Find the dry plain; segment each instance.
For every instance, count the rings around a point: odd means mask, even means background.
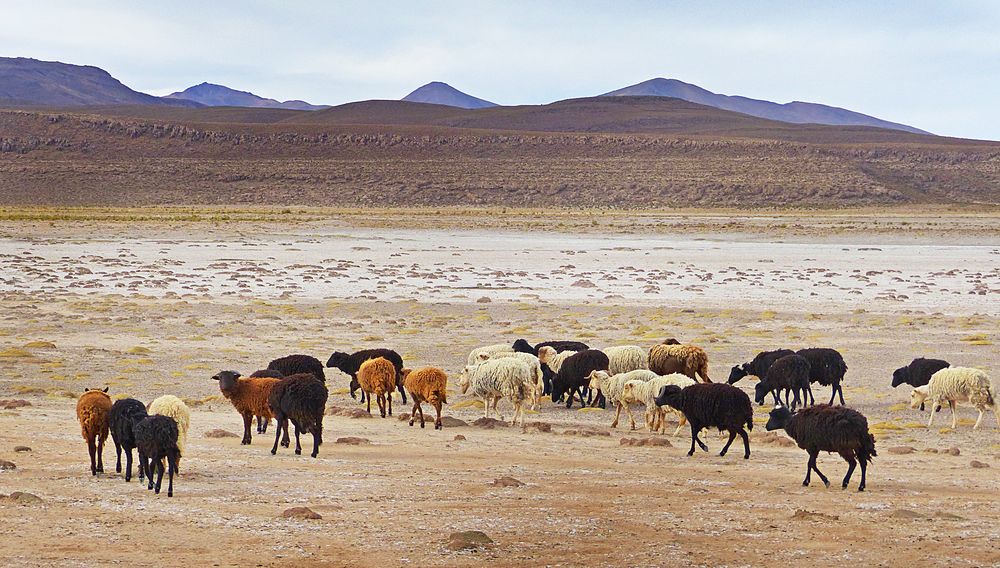
[[[1000,429],[992,415],[973,433],[974,410],[961,406],[959,427],[952,431],[947,413],[926,429],[927,414],[908,409],[908,391],[890,388],[891,371],[918,356],[935,356],[1000,375],[1000,218],[993,212],[882,213],[676,214],[378,211],[351,214],[322,211],[52,211],[4,210],[0,227],[0,400],[25,400],[31,405],[0,411],[0,458],[17,466],[0,472],[0,495],[23,490],[43,499],[30,505],[0,498],[0,558],[10,566],[140,565],[383,566],[427,565],[572,566],[747,566],[796,561],[812,564],[991,566],[1000,565]],[[837,456],[821,456],[819,465],[835,485],[802,487],[806,454],[762,428],[768,406],[757,409],[750,461],[716,455],[722,444],[714,432],[705,438],[713,452],[686,457],[688,431],[676,437],[609,429],[611,412],[545,404],[528,418],[529,428],[471,426],[483,411],[453,388],[469,348],[517,339],[578,339],[597,347],[619,344],[651,345],[671,336],[706,348],[715,381],[762,348],[828,346],[841,350],[849,366],[845,387],[848,404],[867,415],[879,449],[864,494],[838,488],[846,466]],[[441,365],[453,380],[445,413],[471,425],[422,430],[399,420],[328,414],[319,459],[269,452],[271,436],[257,436],[248,448],[236,438],[206,438],[215,429],[239,432],[240,420],[209,377],[223,368],[248,373],[280,355],[301,351],[325,360],[331,351],[393,346],[411,366]],[[91,478],[74,414],[75,396],[90,386],[148,401],[165,392],[183,397],[193,409],[192,426],[174,497],[156,496],[114,473],[114,448],[104,450],[106,474]],[[495,543],[475,552],[446,549],[450,532],[483,530]],[[353,408],[344,376],[329,370],[330,407]],[[318,520],[282,519],[282,510],[305,505],[324,517]],[[667,438],[672,446],[622,446],[625,438]],[[366,439],[360,446],[336,442],[347,436]],[[505,475],[523,486],[493,485]],[[395,415],[410,411],[396,400]]]

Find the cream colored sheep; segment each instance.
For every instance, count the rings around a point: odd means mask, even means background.
[[[631,381],[647,381],[657,378],[656,374],[644,369],[638,369],[629,372],[617,374],[612,376],[607,371],[597,370],[590,372],[588,386],[592,391],[599,390],[604,394],[606,401],[616,407],[616,413],[610,427],[617,428],[623,406],[632,418],[630,412],[627,408],[628,404],[622,401],[621,397],[625,384]],[[634,430],[634,419],[631,423]]]
[[[973,429],[979,429],[986,408],[992,408],[1000,428],[1000,405],[997,405],[990,379],[984,371],[978,369],[962,367],[950,367],[938,371],[933,374],[928,384],[914,389],[911,394],[911,407],[915,409],[926,402],[930,408],[929,428],[933,423],[936,408],[945,402],[951,407],[953,418],[952,429],[957,427],[956,402],[969,402],[980,412]]]
[[[500,352],[498,353],[479,353],[479,359],[480,363],[490,359],[503,358],[516,358],[522,360],[532,369],[531,382],[526,385],[529,389],[530,410],[536,411],[539,409],[545,388],[540,360],[534,354],[519,352]]]
[[[625,384],[621,397],[621,401],[633,404],[643,404],[646,409],[644,415],[647,428],[653,432],[660,430],[665,433],[665,416],[668,409],[661,408],[655,402],[655,397],[664,386],[675,385],[683,388],[696,382],[679,372],[664,376],[659,376],[648,381],[630,381]],[[679,412],[679,424],[673,435],[675,436],[687,421]],[[635,429],[634,422],[630,410],[626,407],[633,429]]]
[[[177,424],[178,430],[178,439],[177,444],[182,456],[184,455],[184,451],[186,439],[190,424],[190,410],[181,399],[173,395],[163,395],[152,401],[147,408],[148,413],[151,415],[157,414],[173,418]],[[178,459],[178,472],[179,468],[180,459]]]
[[[571,356],[577,353],[576,351],[569,351],[557,352],[553,347],[545,346],[539,349],[538,357],[540,362],[545,364],[549,367],[553,374],[558,374],[563,362]]]
[[[634,370],[649,369],[648,362],[648,356],[645,349],[636,345],[619,346],[609,347],[601,350],[608,356],[609,362],[609,367],[608,372],[613,376],[619,374],[626,373]]]
[[[514,351],[511,345],[507,344],[494,344],[492,345],[484,346],[473,349],[469,354],[467,360],[467,365],[474,365],[480,363],[480,354],[485,353],[489,355],[500,353],[513,353]]]
[[[515,425],[520,415],[522,427],[524,425],[523,402],[526,397],[533,371],[524,361],[518,358],[504,358],[490,359],[475,367],[467,367],[460,376],[459,385],[462,394],[468,393],[484,401],[484,416],[489,418],[491,407],[500,420],[504,420],[497,407],[499,400],[505,397],[509,399],[514,408],[514,414],[511,425]]]

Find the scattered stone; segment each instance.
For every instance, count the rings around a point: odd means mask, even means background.
[[[795,447],[796,443],[785,435],[780,434],[776,431],[772,431],[770,432],[762,433],[754,438],[754,443],[772,444],[781,447]]]
[[[17,504],[26,505],[42,503],[42,499],[36,495],[25,492],[16,491],[8,495],[0,494],[0,501],[12,502]]]
[[[587,429],[569,429],[562,432],[563,435],[573,435],[577,436],[586,437],[605,436],[610,437],[611,433],[608,431],[603,430]]]
[[[797,520],[821,521],[830,520],[838,520],[840,516],[817,512],[809,511],[802,509],[797,509],[791,518]]]
[[[372,444],[370,440],[366,438],[356,437],[340,437],[334,442],[338,444],[355,445],[365,445]]]
[[[890,516],[894,518],[907,519],[922,519],[927,516],[912,510],[904,509],[897,509],[892,512]]]
[[[403,413],[397,415],[397,419],[400,421],[408,421],[410,417],[410,413]]]
[[[927,448],[923,450],[925,453],[938,454],[939,452],[940,451],[934,448]]]
[[[943,453],[947,453],[948,455],[955,456],[959,456],[961,452],[959,448],[957,447],[952,447],[948,449],[943,451]]]
[[[970,463],[970,467],[978,469],[989,468],[990,466],[989,464],[976,460],[972,460]]]
[[[240,436],[234,433],[221,429],[215,429],[205,432],[204,437],[207,438],[239,438]]]
[[[917,451],[915,447],[909,446],[895,446],[887,449],[888,454],[902,455],[909,454],[913,453]]]
[[[541,432],[548,433],[552,431],[552,427],[550,423],[540,422],[532,422],[526,424],[524,428],[525,431],[533,429]]]
[[[520,487],[526,484],[512,477],[507,476],[503,476],[494,480],[492,483],[493,486],[502,487]]]
[[[467,427],[468,423],[463,420],[449,416],[442,416],[442,426],[447,428],[458,427]]]
[[[22,407],[33,406],[29,401],[21,399],[5,399],[0,401],[0,409],[5,410],[10,410]]]
[[[483,296],[485,297],[481,297],[476,300],[477,303],[482,304],[490,303],[493,301],[488,297]]]
[[[640,446],[663,447],[672,447],[670,441],[665,438],[660,437],[634,438],[625,437],[620,440],[620,445],[627,446]]]
[[[460,435],[456,435],[453,439],[455,441],[464,441],[467,439],[464,435],[458,434]]]
[[[307,507],[295,507],[284,510],[281,517],[309,520],[318,520],[322,519],[322,516],[314,511]]]
[[[16,465],[13,462],[5,460],[0,460],[0,470],[12,470],[16,469]]]
[[[26,446],[15,446],[14,448],[14,452],[19,453],[27,452],[31,452],[32,450],[30,447]]]
[[[447,549],[452,551],[473,550],[486,547],[493,545],[494,541],[481,531],[465,531],[450,534],[446,546]]]
[[[938,511],[934,516],[939,519],[948,520],[967,520],[966,518],[958,515],[946,512]]]
[[[364,408],[356,407],[342,407],[333,405],[327,408],[325,414],[328,415],[345,417],[354,419],[367,418],[373,417]]]
[[[492,418],[485,417],[481,417],[473,422],[472,425],[482,428],[487,429],[494,429],[498,427],[508,427],[508,424],[504,421],[499,420]]]

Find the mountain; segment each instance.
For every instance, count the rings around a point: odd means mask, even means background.
[[[65,106],[107,105],[169,105],[194,107],[201,106],[194,102],[181,100],[168,100],[132,90],[113,77],[108,72],[96,67],[44,61],[27,58],[12,58],[0,57],[0,104],[14,105]]]
[[[462,92],[445,83],[435,81],[422,86],[410,93],[401,100],[409,102],[434,104],[467,109],[475,109],[499,106],[492,102],[477,98]]]
[[[677,98],[717,108],[789,123],[808,123],[849,126],[872,126],[928,135],[925,131],[909,126],[887,121],[845,109],[821,104],[804,102],[794,102],[782,104],[739,96],[730,96],[714,93],[698,86],[674,79],[656,78],[600,95],[605,97],[618,96],[652,96]]]
[[[193,101],[205,106],[221,106],[288,109],[293,110],[319,110],[329,107],[318,105],[313,105],[300,100],[290,100],[282,102],[272,99],[261,97],[249,92],[236,90],[225,86],[205,82],[179,92],[172,93],[164,98]]]

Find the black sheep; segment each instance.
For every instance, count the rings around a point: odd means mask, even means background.
[[[352,354],[341,352],[335,352],[331,355],[326,364],[327,368],[336,368],[343,372],[351,377],[350,386],[350,394],[352,398],[356,398],[356,392],[360,387],[357,378],[357,373],[361,365],[367,360],[381,357],[390,361],[396,369],[396,386],[401,398],[402,403],[406,404],[407,400],[403,383],[403,361],[400,355],[394,350],[382,348],[377,348],[358,351]],[[362,390],[362,396],[360,402],[365,403],[365,394]]]
[[[752,361],[732,368],[727,384],[734,384],[743,378],[751,375],[762,379],[766,374],[771,365],[777,360],[788,355],[794,354],[793,351],[786,349],[780,349],[772,351],[764,351],[757,354]]]
[[[674,385],[665,385],[654,399],[658,406],[668,405],[682,412],[690,424],[692,432],[692,441],[688,456],[693,456],[696,442],[704,451],[708,451],[707,446],[697,436],[703,428],[717,427],[720,431],[729,431],[729,439],[719,454],[724,457],[738,433],[742,437],[745,449],[744,459],[750,458],[750,448],[747,430],[752,430],[753,424],[752,418],[753,412],[749,397],[741,389],[727,384],[717,383],[697,383],[684,388]]]
[[[810,375],[810,365],[807,359],[797,354],[792,354],[779,359],[772,364],[765,375],[755,387],[755,401],[760,405],[764,404],[765,396],[770,392],[774,399],[775,404],[781,404],[780,396],[783,391],[785,395],[784,405],[789,406],[789,393],[794,394],[790,405],[793,410],[800,402],[804,405],[811,398]]]
[[[173,418],[161,415],[153,415],[147,417],[136,424],[134,432],[139,457],[140,467],[145,469],[149,489],[155,489],[155,493],[159,495],[164,469],[164,458],[167,462],[168,480],[168,497],[172,497],[172,481],[181,455],[178,446],[178,429],[177,424]],[[156,479],[154,484],[154,469],[156,473]]]
[[[256,371],[250,375],[250,378],[282,378],[286,375],[280,371],[272,369],[265,369]],[[258,415],[256,418],[257,420],[256,434],[265,434],[270,420]]]
[[[602,370],[607,371],[609,366],[609,359],[601,350],[588,349],[576,353],[568,357],[562,364],[559,371],[553,379],[551,397],[553,403],[558,402],[563,395],[567,395],[566,407],[571,409],[575,394],[580,394],[581,406],[585,406],[583,388],[588,385],[590,373],[596,370]]]
[[[829,404],[833,404],[835,398],[839,393],[840,404],[844,405],[843,389],[841,384],[847,371],[847,366],[842,356],[837,350],[828,348],[808,348],[799,350],[796,354],[802,356],[810,363],[810,381],[825,386],[832,386],[831,399]],[[815,403],[810,390],[811,404]]]
[[[896,388],[902,384],[908,384],[914,387],[924,386],[928,384],[932,375],[939,370],[949,367],[951,365],[946,361],[938,359],[916,358],[907,366],[896,369],[893,374],[892,387]],[[921,403],[920,408],[922,412],[925,408],[924,403]]]
[[[528,353],[537,356],[540,348],[546,346],[552,347],[558,354],[568,350],[575,351],[583,351],[589,349],[586,344],[578,341],[559,340],[547,341],[532,346],[524,339],[518,339],[513,343],[512,347],[515,352]],[[554,378],[555,374],[547,364],[543,363],[541,365],[543,374],[544,394],[551,394],[552,379]]]
[[[148,416],[145,405],[136,399],[127,398],[116,401],[109,412],[109,420],[110,432],[114,442],[117,456],[116,467],[116,472],[121,473],[121,453],[124,448],[126,455],[125,481],[129,482],[131,478],[133,461],[132,450],[137,447],[134,431],[135,426],[142,420]],[[141,464],[138,470],[140,480],[144,479],[144,469]]]
[[[315,458],[322,443],[322,425],[328,394],[326,386],[309,373],[302,373],[286,377],[273,387],[268,400],[268,404],[277,422],[276,436],[271,453],[276,454],[282,431],[288,439],[288,422],[291,421],[295,430],[296,445],[295,454],[301,455],[300,432],[313,434],[313,450],[311,456]],[[287,447],[287,442],[281,444]]]
[[[325,374],[323,365],[319,360],[312,356],[299,354],[294,354],[271,361],[268,365],[267,370],[276,371],[280,372],[284,376],[289,376],[301,373],[308,373],[312,374],[320,381],[325,383]]]
[[[865,491],[867,465],[877,454],[875,448],[875,439],[869,432],[866,417],[853,409],[822,404],[802,409],[794,413],[784,407],[777,407],[771,411],[766,427],[768,431],[783,428],[799,447],[808,452],[807,472],[802,486],[809,486],[811,472],[815,471],[828,488],[830,482],[818,469],[816,461],[820,451],[837,452],[848,463],[849,467],[841,487],[846,489],[856,465],[860,462],[861,470],[861,479],[858,491]]]

